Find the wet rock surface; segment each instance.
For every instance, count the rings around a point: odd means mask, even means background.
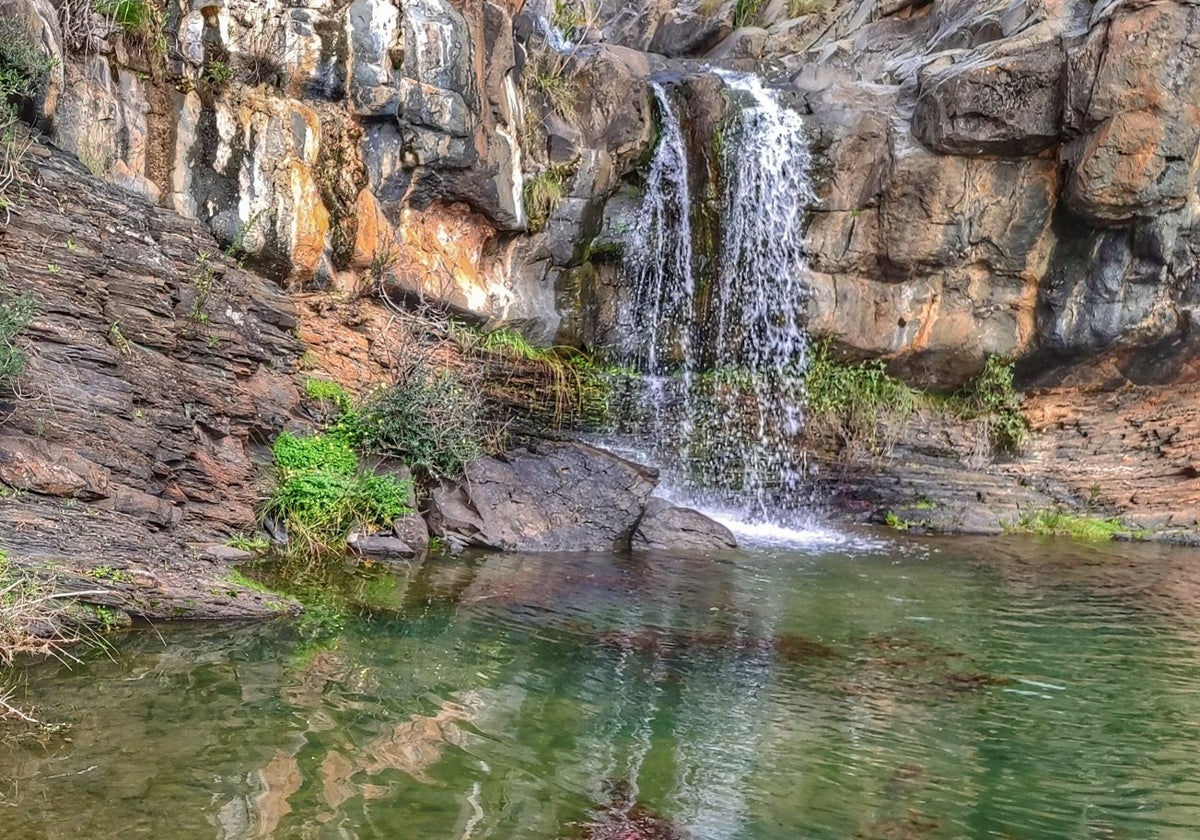
[[[728,528],[693,510],[675,505],[661,498],[650,498],[633,534],[631,546],[635,549],[650,549],[688,551],[699,551],[735,548],[738,542]]]
[[[505,457],[484,457],[469,464],[462,482],[445,483],[431,493],[429,519],[432,532],[438,537],[465,545],[514,551],[605,551],[626,549],[657,480],[657,472],[582,443],[549,443],[508,453]]]

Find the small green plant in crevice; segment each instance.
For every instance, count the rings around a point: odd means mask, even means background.
[[[887,511],[885,518],[885,524],[892,529],[902,531],[906,531],[913,527],[913,523],[901,517],[892,511]]]
[[[569,166],[557,166],[548,168],[540,172],[526,176],[523,189],[523,199],[530,230],[536,232],[543,229],[559,203],[566,194],[565,185],[572,172]]]
[[[86,575],[96,580],[117,583],[126,583],[132,580],[128,574],[120,570],[107,565],[102,565],[86,571]]]
[[[755,25],[760,21],[760,16],[766,4],[766,0],[737,0],[734,13],[734,26],[738,28]]]
[[[569,116],[577,104],[579,95],[579,83],[570,71],[570,55],[556,51],[545,45],[531,50],[521,75],[521,81],[528,101],[532,92],[539,93],[550,110],[563,116]]]
[[[96,0],[93,6],[94,10],[120,28],[127,36],[129,44],[139,50],[148,58],[159,59],[165,56],[167,49],[167,43],[164,28],[164,11],[155,0]]]
[[[18,337],[22,331],[28,327],[36,313],[36,307],[32,296],[28,293],[19,295],[0,285],[0,396],[14,392],[18,381],[25,368],[27,357],[18,344]]]
[[[1004,524],[1004,530],[1009,533],[1045,536],[1063,536],[1078,540],[1098,542],[1112,540],[1119,534],[1130,533],[1133,529],[1116,518],[1105,518],[1075,514],[1062,509],[1046,508],[1024,513],[1014,522]]]
[[[213,59],[206,63],[202,78],[216,89],[223,89],[231,83],[234,77],[234,70],[225,60]]]

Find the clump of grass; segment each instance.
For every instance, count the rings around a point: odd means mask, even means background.
[[[312,378],[305,381],[305,393],[308,398],[315,401],[331,404],[343,412],[351,411],[352,407],[352,400],[345,388],[338,383],[330,380]]]
[[[397,518],[410,511],[407,502],[410,486],[389,475],[373,475],[362,470],[357,456],[348,442],[333,435],[295,436],[284,431],[277,439],[273,447],[277,475],[274,489],[260,511],[262,520],[271,520],[286,528],[293,549],[308,554],[321,554],[342,549],[351,531],[356,528],[377,529],[390,527]]]
[[[759,20],[764,7],[766,4],[766,0],[737,0],[734,13],[734,26],[739,28],[756,24]]]
[[[18,336],[30,323],[36,312],[36,308],[32,296],[27,293],[19,295],[0,285],[0,396],[15,391],[19,377],[23,373],[26,363],[26,355],[17,343]]]
[[[998,357],[990,357],[981,373],[959,391],[949,396],[932,395],[912,388],[889,374],[881,359],[849,364],[834,359],[830,342],[822,341],[812,347],[806,373],[807,423],[817,432],[831,433],[848,451],[865,450],[875,454],[886,453],[894,443],[898,432],[914,413],[921,411],[982,424],[991,453],[1009,453],[1019,451],[1027,436],[1028,424],[1020,410],[1021,397],[1014,384],[1012,363]]]
[[[94,10],[120,28],[127,36],[131,45],[142,50],[147,57],[158,58],[165,55],[167,46],[164,29],[164,20],[163,11],[154,0],[95,0]]]
[[[825,0],[788,0],[786,8],[787,16],[790,19],[797,18],[821,12],[825,10],[826,6]]]
[[[523,194],[524,204],[530,230],[534,232],[542,230],[565,194],[565,183],[570,173],[566,167],[548,167],[540,172],[526,176]]]
[[[270,542],[263,536],[254,536],[241,533],[232,536],[226,543],[229,547],[254,554],[260,554],[264,553],[270,549]]]
[[[610,420],[611,385],[606,371],[585,354],[571,347],[535,347],[518,331],[503,327],[483,334],[459,327],[453,334],[463,350],[484,364],[485,381],[484,398],[499,408],[504,423],[515,422],[531,433],[559,430],[566,426],[596,430],[604,428]]]
[[[541,47],[531,51],[523,70],[521,80],[527,94],[532,90],[541,94],[550,110],[564,116],[569,116],[577,104],[579,92],[579,85],[569,69],[569,55],[556,52],[548,47]]]
[[[1062,536],[1084,541],[1108,541],[1114,539],[1118,534],[1130,532],[1130,528],[1115,518],[1101,518],[1093,516],[1081,516],[1062,510],[1048,508],[1022,514],[1015,523],[1006,524],[1005,530],[1010,533],[1046,536]]]
[[[898,429],[918,409],[920,396],[918,392],[888,374],[882,361],[877,359],[854,364],[841,363],[834,358],[828,341],[815,344],[810,355],[805,381],[807,400],[807,422],[821,431],[831,432],[844,448],[851,450],[862,449],[878,454],[890,449]]]

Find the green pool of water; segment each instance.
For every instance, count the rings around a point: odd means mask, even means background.
[[[749,840],[819,838],[1192,838],[1200,836],[1200,552],[1132,545],[1090,547],[1039,540],[915,542],[746,551],[715,557],[478,555],[396,567],[310,569],[306,587],[327,602],[307,624],[160,627],[119,637],[110,656],[92,652],[83,666],[40,665],[30,670],[26,692],[42,718],[71,724],[63,735],[0,744],[0,838],[632,838],[648,836]]]

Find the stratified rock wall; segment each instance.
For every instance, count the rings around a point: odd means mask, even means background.
[[[335,286],[357,293],[381,281],[396,296],[426,300],[469,320],[518,326],[537,340],[551,340],[559,325],[554,288],[561,270],[578,262],[605,199],[651,142],[647,60],[638,52],[602,44],[556,53],[516,0],[331,0],[199,3],[168,0],[161,25],[165,42],[150,42],[93,15],[90,38],[62,29],[52,0],[3,0],[4,14],[23,15],[58,65],[39,117],[55,143],[76,154],[92,173],[209,226],[222,243],[235,246],[250,266],[292,289]],[[539,175],[551,179],[555,195],[549,217],[532,225],[526,210],[525,186]],[[552,104],[520,73],[537,49],[543,78],[568,80],[574,93]]]

